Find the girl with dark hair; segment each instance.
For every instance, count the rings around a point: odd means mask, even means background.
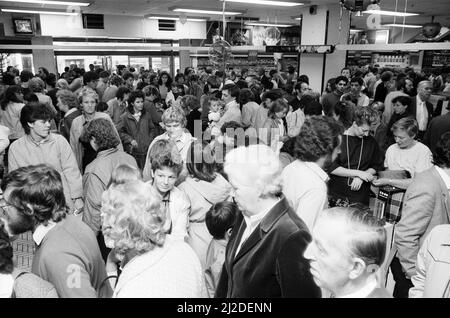
[[[118,129],[125,151],[133,156],[136,160],[140,169],[144,168],[147,151],[149,146],[156,135],[156,131],[150,115],[144,108],[144,94],[140,91],[135,91],[130,94],[128,101],[129,105],[124,114],[120,117],[121,121],[119,125]]]
[[[160,94],[162,100],[165,100],[168,93],[171,89],[172,79],[168,73],[164,71],[160,74],[158,81],[158,86]]]
[[[67,140],[61,135],[52,133],[50,129],[50,122],[53,115],[44,104],[37,103],[29,103],[22,108],[20,120],[26,134],[11,144],[8,156],[8,171],[12,171],[18,168],[31,165],[42,164],[48,164],[60,173],[64,190],[64,193],[67,204],[71,209],[80,209],[83,207],[81,175],[73,152]]]
[[[188,237],[187,241],[197,254],[203,267],[205,269],[207,249],[212,237],[208,231],[205,221],[206,214],[212,205],[229,199],[231,187],[222,175],[217,172],[217,166],[212,149],[206,141],[197,141],[192,143],[188,151],[187,168],[189,174],[185,181],[179,185],[179,189],[185,192],[191,203],[191,209],[189,214]]]

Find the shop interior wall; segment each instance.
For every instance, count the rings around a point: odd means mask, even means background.
[[[82,29],[82,21],[80,16],[71,17],[50,15],[41,15],[41,21],[42,35],[47,35],[57,37],[73,37],[96,36],[123,37],[148,38],[155,39],[171,39],[176,40],[185,38],[194,39],[202,39],[206,38],[206,22],[187,22],[183,25],[180,21],[176,21],[176,31],[158,31],[158,21],[154,20],[146,19],[142,17],[109,15],[104,16],[104,30]]]

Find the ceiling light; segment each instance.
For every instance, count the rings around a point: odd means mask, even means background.
[[[219,15],[223,15],[221,14],[230,15],[238,15],[243,13],[241,12],[233,12],[229,11],[221,12],[223,11],[205,10],[190,9],[182,8],[175,8],[171,10],[176,12],[195,13],[204,14]]]
[[[412,16],[416,16],[420,14],[416,13],[398,12],[393,11],[375,10],[366,10],[368,11],[363,11],[363,13],[372,14],[384,15],[389,16],[396,16],[403,17]]]
[[[72,2],[60,1],[40,0],[0,0],[2,2],[6,2],[25,3],[36,4],[53,5],[57,5],[76,6],[89,6],[90,4],[91,3],[79,2]]]
[[[385,24],[381,26],[388,27],[394,27],[415,28],[422,28],[422,26],[420,25],[412,25],[404,24],[406,25],[400,24]]]
[[[265,26],[282,27],[292,27],[295,25],[289,24],[279,24],[273,23],[255,22],[246,22],[245,25],[260,26]]]
[[[296,17],[295,20],[302,20],[302,17]]]
[[[73,12],[53,11],[48,11],[32,10],[12,9],[1,9],[2,12],[22,13],[37,14],[59,15],[64,15],[75,16],[80,14],[81,13]]]
[[[291,7],[303,5],[305,4],[301,3],[294,2],[278,1],[274,1],[256,0],[221,0],[223,1],[230,2],[243,3],[250,4],[263,5],[280,6]]]
[[[175,17],[173,16],[169,17],[159,16],[149,16],[148,19],[155,20],[163,19],[168,20],[175,20],[175,21],[180,19],[179,17]],[[202,18],[187,18],[187,21],[196,22],[202,22],[207,20],[203,18]]]

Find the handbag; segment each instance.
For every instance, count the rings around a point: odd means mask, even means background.
[[[406,190],[394,187],[389,185],[380,187],[376,200],[374,210],[374,215],[379,218],[384,220],[389,223],[394,224],[398,223],[401,217],[401,215],[404,197]],[[381,171],[377,174],[382,178],[399,179],[406,179],[409,177],[407,171],[401,170],[387,170],[385,171]]]

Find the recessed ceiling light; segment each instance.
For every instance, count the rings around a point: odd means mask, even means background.
[[[289,24],[279,24],[273,23],[255,22],[246,22],[245,25],[260,26],[265,26],[282,27],[292,27],[295,25]]]
[[[293,2],[280,1],[252,0],[222,0],[222,1],[239,3],[254,4],[260,5],[264,5],[279,6],[292,7],[297,6],[304,5],[303,3]]]
[[[75,6],[89,6],[90,4],[91,3],[81,2],[71,2],[61,1],[41,0],[0,0],[2,2],[7,2],[24,3],[37,4],[56,5]]]
[[[388,27],[394,27],[415,28],[422,28],[422,26],[420,25],[413,25],[403,24],[405,25],[401,24],[385,24],[381,26]]]
[[[372,14],[384,15],[389,16],[395,16],[404,17],[411,16],[415,16],[419,15],[418,13],[414,13],[400,12],[393,11],[375,10],[366,10],[368,11],[363,11],[363,13]]]
[[[80,14],[81,13],[74,12],[54,11],[50,11],[32,10],[12,9],[1,9],[2,12],[20,13],[39,14],[58,15],[64,15],[75,16]]]
[[[180,20],[180,17],[173,16],[169,17],[159,16],[149,16],[148,19],[155,20],[163,19],[168,20]],[[206,19],[202,18],[189,18],[188,16],[187,21],[195,22],[199,22],[206,21]]]
[[[205,10],[195,9],[179,8],[175,8],[171,10],[176,12],[195,13],[204,14],[219,15],[223,15],[221,14],[230,15],[237,15],[242,14],[242,12],[238,12],[224,11],[226,12],[211,10]]]

